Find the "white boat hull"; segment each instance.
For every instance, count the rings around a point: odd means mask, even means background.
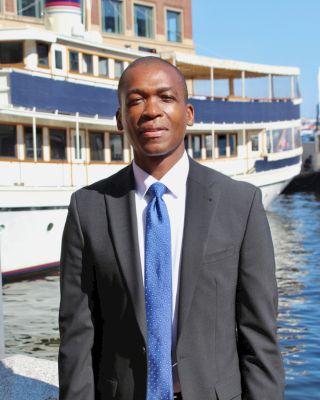
[[[8,189],[3,189],[1,195],[1,206],[12,203],[16,207],[25,207],[20,211],[0,211],[0,265],[4,281],[42,270],[57,269],[59,262],[62,233],[67,213],[67,207],[69,203],[71,194],[76,188],[28,188],[19,187]],[[301,164],[264,172],[234,176],[235,179],[248,182],[260,187],[262,191],[264,207],[268,208],[271,203],[281,192],[293,177],[299,173]],[[23,203],[18,204],[19,200],[23,199]],[[27,206],[35,208],[26,210]]]

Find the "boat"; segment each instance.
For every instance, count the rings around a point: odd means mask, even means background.
[[[188,154],[202,164],[222,172],[238,180],[249,182],[261,188],[266,208],[300,170],[301,163],[299,69],[295,67],[267,65],[240,61],[219,59],[196,54],[192,39],[191,22],[191,0],[183,2],[180,8],[169,7],[165,1],[136,3],[111,0],[103,0],[101,8],[97,2],[59,1],[46,0],[43,18],[37,2],[18,2],[22,8],[15,13],[15,1],[7,0],[0,18],[0,265],[4,282],[58,269],[62,233],[71,194],[78,188],[113,174],[131,162],[133,154],[127,139],[116,127],[115,114],[117,107],[117,82],[124,68],[137,58],[149,55],[160,57],[177,66],[186,77],[189,93],[189,102],[194,105],[196,118],[194,126],[188,128],[184,143]]]

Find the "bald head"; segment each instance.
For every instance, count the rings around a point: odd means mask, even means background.
[[[146,66],[146,65],[153,66],[158,69],[165,68],[169,68],[174,71],[177,77],[177,84],[181,84],[184,93],[185,103],[188,99],[188,92],[186,82],[184,76],[178,68],[167,61],[157,57],[153,56],[148,56],[146,57],[139,58],[134,61],[125,69],[120,78],[118,85],[118,97],[119,105],[121,105],[121,93],[126,83],[128,72],[141,65]]]

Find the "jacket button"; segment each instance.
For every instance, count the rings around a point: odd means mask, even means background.
[[[146,348],[143,346],[141,350],[142,350],[142,354],[145,355],[146,353]]]

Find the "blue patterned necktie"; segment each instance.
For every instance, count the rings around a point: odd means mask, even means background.
[[[171,238],[170,223],[165,201],[161,198],[167,189],[162,183],[158,182],[151,185],[148,191],[151,199],[147,207],[146,218],[145,249],[145,296],[147,323],[147,358],[148,362],[147,387],[147,400],[173,400],[172,364],[171,357],[172,333],[172,285]]]

